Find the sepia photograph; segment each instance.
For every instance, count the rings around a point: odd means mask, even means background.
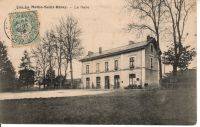
[[[197,122],[197,1],[193,0],[80,0],[56,0],[52,1],[46,0],[0,0],[0,124],[52,124],[81,125],[195,125]]]

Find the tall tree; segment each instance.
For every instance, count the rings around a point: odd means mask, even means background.
[[[81,45],[80,38],[81,30],[78,25],[78,20],[72,17],[68,17],[65,19],[61,19],[60,21],[60,25],[62,33],[62,38],[64,49],[66,53],[64,54],[68,56],[65,56],[65,58],[67,58],[70,64],[70,68],[71,82],[71,87],[73,87],[73,60],[82,54],[83,47]]]
[[[55,51],[57,63],[58,69],[57,67],[58,71],[58,76],[61,76],[62,68],[63,61],[64,57],[64,51],[65,53],[63,46],[62,32],[62,28],[58,26],[56,26],[56,30],[55,41]]]
[[[148,30],[149,31],[156,37],[158,51],[157,52],[159,64],[159,70],[160,80],[162,77],[162,66],[161,59],[160,42],[161,27],[161,23],[163,23],[164,18],[165,10],[163,7],[163,0],[126,0],[127,5],[130,10],[132,10],[139,16],[140,22],[134,23],[129,24],[128,26],[129,30],[139,30],[140,32]]]
[[[11,62],[8,57],[6,46],[0,41],[0,82],[1,86],[0,87],[2,88],[6,87],[7,88],[11,86],[9,85],[12,85],[15,78],[15,73],[14,68]],[[5,85],[7,86],[4,86]]]
[[[24,54],[24,55],[21,59],[21,63],[19,69],[20,67],[19,75],[20,73],[19,79],[22,84],[27,86],[27,88],[31,85],[35,84],[34,83],[35,78],[34,80],[35,73],[33,69],[33,65],[32,67],[31,62],[29,54],[25,49]]]
[[[173,39],[173,47],[174,57],[172,67],[173,65],[173,75],[177,75],[177,70],[179,65],[179,61],[182,55],[185,51],[183,50],[187,49],[185,50],[189,49],[183,46],[183,42],[185,41],[185,36],[186,38],[187,34],[185,34],[185,27],[188,16],[190,14],[191,10],[194,6],[195,5],[194,1],[186,0],[164,0],[164,4],[167,9],[169,14],[170,22],[172,30],[171,34]],[[170,48],[169,51],[171,50]]]
[[[49,30],[51,31],[47,31],[45,35],[42,40],[43,42],[43,48],[46,50],[47,56],[46,56],[49,67],[50,68],[54,69],[55,65],[55,58],[54,60],[55,56],[55,34],[53,30]]]
[[[43,84],[45,88],[45,83],[43,81],[45,80],[46,76],[46,72],[49,65],[48,61],[46,48],[45,48],[43,44],[39,44],[36,48],[32,49],[32,56],[34,59],[36,63],[35,69],[37,72],[38,76],[38,80],[43,83]],[[40,73],[41,71],[42,73],[42,74]]]
[[[55,73],[55,69],[54,71],[55,67],[55,32],[52,30],[48,31],[47,31],[45,35],[45,37],[43,37],[43,45],[47,53],[47,57],[46,55],[48,65],[49,65],[47,70],[48,74],[47,72],[46,77],[48,77],[48,84],[51,84],[49,85],[53,84],[53,79],[55,76],[54,77]]]

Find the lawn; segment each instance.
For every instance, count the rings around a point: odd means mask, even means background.
[[[68,124],[196,124],[196,89],[192,88],[189,89],[167,90],[153,90],[149,91],[141,90],[119,90],[114,92],[106,93],[98,95],[92,95],[72,97],[47,98],[31,99],[12,100],[8,100],[0,101],[0,123],[45,123]]]

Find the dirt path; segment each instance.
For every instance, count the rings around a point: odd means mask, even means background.
[[[49,91],[39,91],[23,92],[18,93],[14,92],[10,92],[0,93],[0,100],[15,99],[33,98],[43,98],[60,97],[75,96],[92,95],[101,94],[110,92],[111,91],[97,90],[53,90]]]

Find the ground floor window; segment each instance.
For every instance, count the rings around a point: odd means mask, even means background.
[[[135,80],[136,76],[135,74],[129,74],[129,85],[134,85],[135,84]]]
[[[90,88],[90,78],[86,78],[86,88]]]
[[[96,88],[99,89],[100,87],[100,77],[96,77]]]
[[[114,78],[114,88],[119,88],[120,86],[120,76],[119,75],[115,75]]]
[[[105,76],[105,89],[110,89],[110,85],[109,76]]]

